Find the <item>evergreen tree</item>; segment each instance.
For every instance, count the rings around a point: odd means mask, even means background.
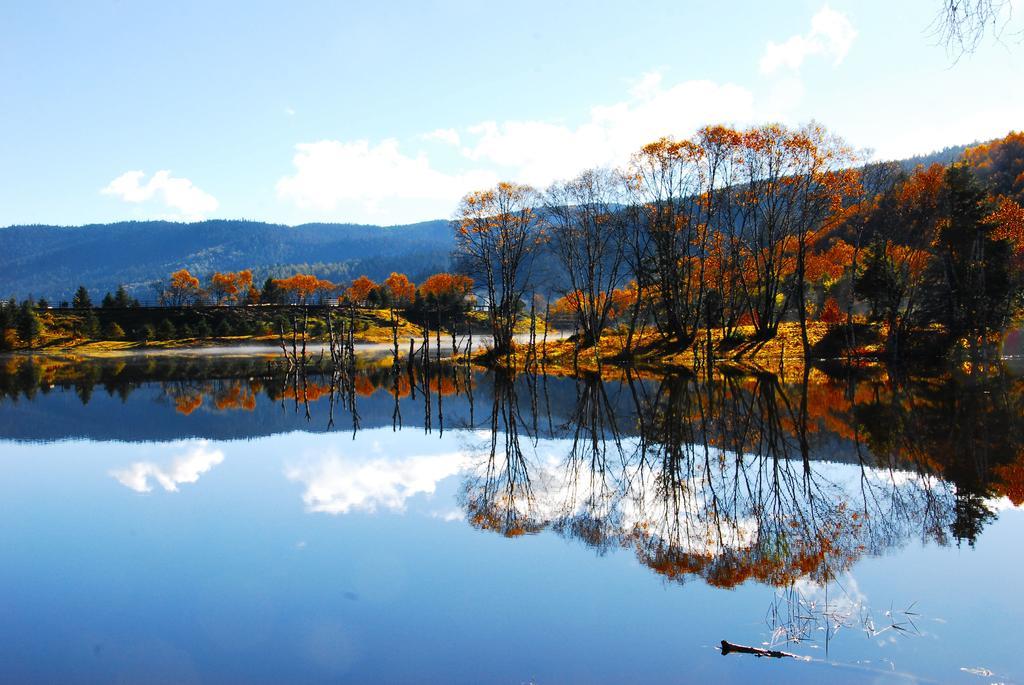
[[[42,325],[34,306],[30,300],[26,300],[21,304],[17,318],[17,333],[22,342],[29,347],[32,347],[42,332]]]
[[[147,323],[137,329],[134,336],[137,341],[144,343],[148,342],[156,337],[156,333],[152,325]]]
[[[1010,321],[1019,293],[1011,267],[1011,249],[1007,241],[993,239],[994,224],[987,220],[991,210],[987,194],[967,164],[955,164],[946,171],[946,222],[939,234],[936,263],[933,268],[933,291],[930,297],[937,320],[941,322],[954,340],[964,337],[977,341],[1004,329]]]
[[[138,306],[138,302],[130,297],[125,289],[124,285],[119,285],[116,292],[114,299],[115,306],[122,308],[128,308],[134,306]]]
[[[81,332],[84,337],[91,339],[95,339],[99,337],[100,329],[100,322],[94,311],[90,309],[87,312],[83,320]]]
[[[10,307],[9,303],[0,301],[0,350],[8,349],[7,330],[13,328],[15,324],[16,313],[16,309]]]
[[[170,340],[175,339],[177,332],[173,324],[170,320],[165,318],[159,324],[156,331],[158,338],[162,340]]]
[[[268,277],[264,282],[260,296],[260,302],[266,304],[282,304],[284,300],[285,294],[272,277]]]
[[[866,251],[864,262],[856,276],[854,283],[854,292],[856,296],[867,301],[870,306],[869,318],[874,321],[888,318],[889,312],[899,305],[898,299],[894,302],[894,297],[898,298],[898,289],[893,266],[886,256],[884,240],[878,240],[871,244]]]
[[[113,308],[115,306],[115,300],[113,295],[108,291],[102,299],[101,306],[102,308],[107,309]]]
[[[93,305],[88,291],[84,285],[80,285],[77,290],[72,300],[73,307],[77,309],[83,309],[92,308]]]

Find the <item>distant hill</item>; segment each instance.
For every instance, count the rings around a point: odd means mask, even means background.
[[[404,271],[415,279],[446,268],[454,239],[447,221],[438,220],[403,226],[386,227],[367,225],[318,223],[295,226],[236,220],[213,220],[194,223],[179,223],[163,221],[126,222],[69,227],[34,225],[0,228],[0,295],[47,297],[52,302],[70,298],[80,283],[90,289],[95,301],[122,283],[138,298],[153,299],[152,282],[184,266],[197,275],[251,268],[260,282],[268,275],[283,276],[301,269],[335,281],[344,281],[364,273],[374,279],[384,278],[393,270]]]
[[[969,144],[951,146],[929,153],[915,156],[899,160],[892,160],[898,162],[904,170],[911,171],[918,166],[927,167],[935,163],[944,165],[948,165],[958,161],[962,158],[965,151],[970,147],[981,144],[977,141]]]

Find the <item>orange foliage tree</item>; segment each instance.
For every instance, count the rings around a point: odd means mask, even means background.
[[[416,287],[405,274],[392,272],[388,278],[382,283],[382,287],[386,292],[390,303],[394,306],[402,307],[407,306],[412,302],[415,296]]]
[[[372,291],[378,287],[374,281],[366,276],[362,275],[354,280],[345,292],[347,298],[355,304],[361,306],[366,305]]]
[[[319,278],[310,274],[296,274],[288,278],[275,280],[276,286],[294,301],[300,304],[307,304],[318,293],[323,294],[333,290],[337,287],[331,281]]]
[[[236,272],[214,273],[211,277],[209,290],[217,304],[237,303],[245,299],[252,301],[257,298],[253,285],[253,279],[251,270],[243,270]]]
[[[455,222],[457,255],[482,282],[486,293],[489,321],[496,355],[511,353],[515,327],[521,316],[521,305],[529,285],[534,259],[544,241],[544,233],[538,223],[536,208],[539,197],[534,189],[525,185],[504,182],[491,189],[469,193],[463,198],[457,211]]]
[[[1011,132],[1006,137],[969,148],[964,152],[964,160],[972,167],[979,178],[997,198],[1006,197],[1014,200],[1019,204],[1024,204],[1024,132]]]
[[[474,284],[473,279],[465,275],[446,273],[439,273],[430,276],[421,284],[420,289],[424,296],[433,296],[439,299],[450,297],[465,297],[471,293]]]
[[[163,298],[173,306],[181,306],[195,303],[202,295],[199,279],[192,275],[187,269],[183,268],[171,274],[169,284]]]

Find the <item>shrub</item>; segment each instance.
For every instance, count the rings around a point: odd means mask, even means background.
[[[162,340],[171,340],[176,338],[177,332],[174,326],[170,320],[165,318],[159,324],[156,331],[157,336]]]
[[[111,321],[104,326],[102,333],[102,338],[106,340],[121,340],[125,337],[125,333],[121,326],[115,322]]]
[[[139,342],[146,343],[156,338],[156,332],[154,328],[151,324],[147,323],[136,329],[134,336],[135,340]]]

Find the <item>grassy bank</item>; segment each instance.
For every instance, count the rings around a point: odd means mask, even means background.
[[[278,345],[280,330],[284,330],[289,341],[291,333],[291,310],[277,308],[233,307],[229,308],[177,309],[135,308],[85,311],[53,309],[40,312],[38,316],[41,325],[39,333],[30,346],[19,340],[12,328],[5,331],[5,345],[8,350],[34,350],[49,351],[72,350],[85,354],[103,354],[143,348],[156,349],[262,344]],[[356,343],[391,343],[394,335],[390,312],[386,309],[357,309],[354,315],[354,338]],[[322,310],[311,310],[306,324],[309,342],[326,341],[328,328]],[[410,338],[421,339],[423,329],[396,312],[398,339],[404,348]],[[485,322],[478,314],[470,313],[474,331],[483,331]],[[295,311],[298,321],[302,319],[301,313]]]
[[[709,338],[713,364],[718,368],[752,372],[768,372],[785,375],[802,372],[805,362],[798,323],[782,323],[776,337],[766,340],[755,339],[753,326],[739,327],[731,337],[725,337],[720,330],[713,329],[708,337],[705,331],[691,345],[681,346],[668,342],[651,331],[634,336],[632,352],[626,351],[626,335],[616,332],[605,334],[598,345],[580,347],[571,339],[550,340],[545,344],[538,342],[535,359],[549,373],[571,375],[577,372],[607,372],[609,366],[627,365],[638,371],[675,369],[693,371],[705,368],[708,355]],[[808,337],[812,347],[818,346],[828,332],[828,324],[814,323],[808,325]],[[534,360],[527,345],[517,345],[513,363],[520,371]]]

